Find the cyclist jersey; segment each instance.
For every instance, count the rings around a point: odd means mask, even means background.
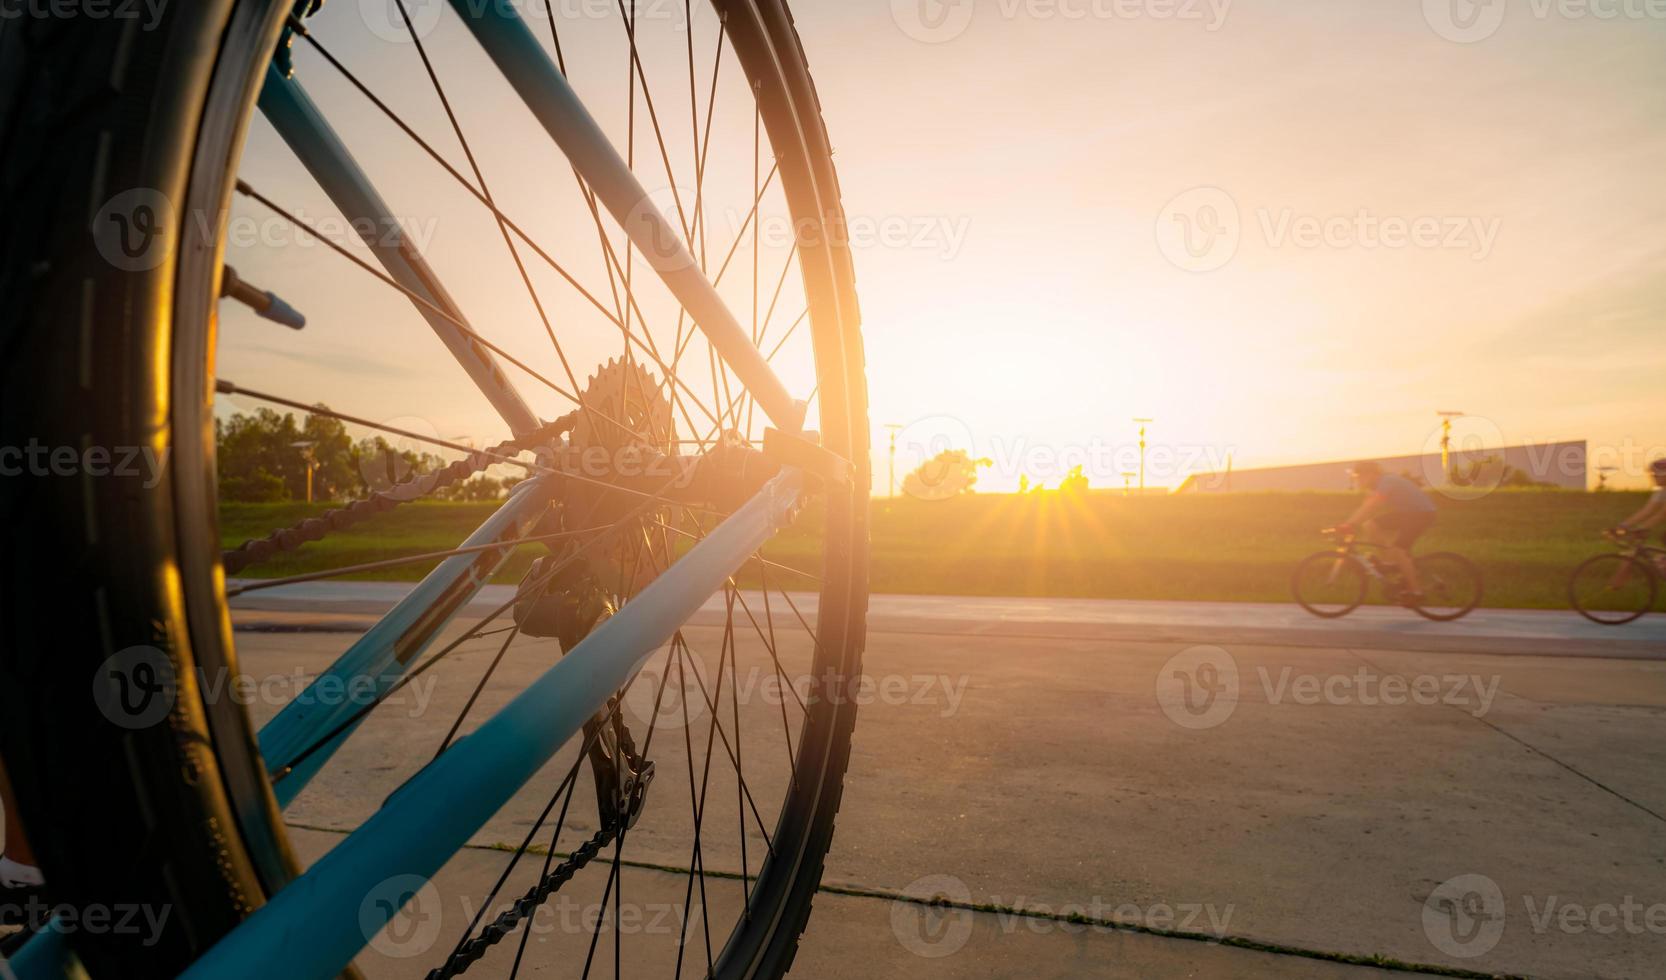
[[[1418,485],[1406,478],[1389,474],[1382,474],[1373,493],[1381,496],[1386,500],[1388,513],[1432,513],[1436,509],[1434,503]]]

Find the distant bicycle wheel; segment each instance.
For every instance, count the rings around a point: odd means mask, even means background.
[[[1309,556],[1298,565],[1292,579],[1292,591],[1297,602],[1307,611],[1322,618],[1338,618],[1351,612],[1364,602],[1368,588],[1369,577],[1362,563],[1352,556],[1333,551],[1322,551]]]
[[[1424,597],[1413,609],[1421,616],[1436,621],[1451,621],[1463,617],[1479,605],[1483,594],[1483,583],[1481,571],[1473,562],[1459,555],[1451,553],[1433,553],[1417,557],[1415,561]]]
[[[1605,625],[1623,625],[1639,618],[1651,609],[1655,601],[1658,585],[1654,571],[1646,562],[1629,555],[1613,553],[1596,556],[1580,564],[1569,578],[1568,593],[1571,606],[1590,621]]]

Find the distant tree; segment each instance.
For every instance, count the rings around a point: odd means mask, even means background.
[[[341,421],[328,415],[312,414],[307,416],[301,427],[300,441],[312,443],[302,449],[303,459],[309,455],[316,464],[313,475],[313,494],[315,500],[340,500],[355,496],[362,485],[352,454],[353,443]],[[305,474],[303,469],[301,484],[292,495],[299,499],[305,499]]]
[[[309,414],[298,424],[294,415],[260,407],[251,414],[238,413],[215,422],[218,472],[221,494],[227,500],[262,502],[306,499],[308,462],[313,466],[312,483],[314,500],[335,501],[363,497],[444,465],[443,460],[430,454],[396,449],[379,436],[353,443],[342,421],[322,412]]]
[[[295,487],[304,495],[306,473],[304,456],[294,445],[303,438],[292,414],[280,414],[268,408],[259,408],[251,415],[235,414],[228,420],[216,419],[216,439],[218,472],[222,495],[231,500],[267,501],[293,499]]]
[[[288,499],[288,492],[282,479],[264,470],[259,470],[251,474],[231,477],[220,482],[220,493],[223,499],[240,502],[280,502]]]
[[[903,488],[906,493],[919,499],[939,500],[974,492],[973,488],[978,478],[979,467],[992,465],[992,460],[985,458],[974,459],[964,450],[954,449],[941,452],[904,477]]]
[[[441,499],[472,502],[496,500],[503,495],[503,483],[499,480],[482,474],[473,477],[466,481],[445,488],[434,495]]]
[[[1061,482],[1059,492],[1066,495],[1083,495],[1089,490],[1089,481],[1085,475],[1083,466],[1077,465],[1072,468]]]

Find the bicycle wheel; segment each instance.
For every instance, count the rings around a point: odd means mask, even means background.
[[[1331,551],[1322,551],[1309,556],[1299,563],[1292,577],[1292,591],[1297,602],[1311,614],[1324,618],[1338,618],[1351,612],[1364,602],[1369,585],[1369,576],[1361,562],[1353,556]]]
[[[1468,559],[1452,553],[1432,553],[1414,558],[1423,592],[1423,600],[1412,608],[1420,615],[1435,621],[1451,621],[1463,617],[1479,605],[1483,594],[1483,585],[1481,571]]]
[[[1654,606],[1658,586],[1654,571],[1648,563],[1634,556],[1612,553],[1595,556],[1581,563],[1569,577],[1568,594],[1571,606],[1587,619],[1603,625],[1621,625],[1638,619]]]
[[[283,807],[399,686],[491,630],[556,641],[553,671],[646,621],[683,627],[641,654],[659,665],[648,719],[625,720],[638,651],[616,658],[621,673],[549,763],[507,752],[544,809],[506,864],[539,848],[598,856],[587,872],[617,911],[629,868],[651,864],[688,882],[682,909],[705,933],[628,937],[671,975],[778,976],[790,965],[817,889],[848,762],[855,703],[828,690],[859,674],[867,595],[868,420],[854,279],[831,154],[803,53],[784,3],[720,1],[676,19],[619,11],[509,24],[523,4],[298,4],[291,0],[202,0],[169,5],[154,18],[20,18],[0,26],[5,187],[13,203],[0,252],[2,445],[74,451],[75,463],[0,482],[0,511],[13,531],[0,580],[0,742],[56,902],[169,910],[155,935],[80,930],[69,941],[93,976],[174,976],[248,932],[301,900]],[[376,697],[271,729],[300,699],[259,722],[215,680],[242,677],[228,593],[252,587],[231,575],[369,575],[411,558],[378,536],[404,502],[490,472],[526,476],[466,543],[427,554],[428,578],[324,672],[368,682]],[[353,504],[305,510],[242,548],[223,545],[216,440],[258,403],[306,413],[305,440],[400,438],[451,458],[439,471],[411,451],[386,453]],[[232,964],[237,974],[333,975],[320,950],[351,932],[362,946],[412,894],[342,898],[377,915],[346,926],[336,916],[287,931],[309,941]],[[473,697],[393,767],[379,821],[497,721]],[[445,973],[518,969],[531,928],[480,942],[479,917],[453,926],[432,957]],[[483,401],[510,436],[488,450],[391,420],[393,399],[360,411],[393,376],[410,381],[402,411],[481,431],[480,409],[450,411],[448,399]],[[674,673],[706,716],[682,727],[689,791],[668,783],[684,746],[659,756],[660,791],[648,792],[659,704]],[[561,968],[630,969],[618,916],[558,952]],[[237,268],[264,288],[234,293],[259,309],[267,286],[307,314],[299,333],[264,324],[227,298]],[[759,727],[739,676],[750,669],[786,679],[773,735]],[[659,597],[708,578],[723,598],[716,620],[696,627]],[[751,540],[796,513],[797,486],[784,465],[812,470],[814,502],[770,559]],[[231,233],[249,215],[317,248],[268,254]],[[476,622],[468,604],[493,575],[522,583],[515,602]],[[468,790],[434,796],[436,818],[486,805]],[[589,807],[594,836],[580,843],[552,812]],[[475,236],[424,248],[421,218]],[[399,192],[436,210],[396,218],[384,202]],[[350,528],[373,540],[371,555],[326,545]],[[497,662],[454,679],[462,694],[484,690]],[[494,167],[487,146],[548,154]],[[128,448],[155,468],[134,475],[109,463]],[[306,486],[348,480],[306,463]],[[390,870],[431,877],[430,856]],[[457,211],[428,203],[439,186],[456,195]],[[339,215],[340,239],[308,214]],[[765,427],[788,433],[766,455]],[[346,146],[374,147],[361,169]],[[320,910],[339,897],[315,887]]]

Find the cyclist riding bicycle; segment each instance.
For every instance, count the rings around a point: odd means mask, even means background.
[[[1666,522],[1666,458],[1653,460],[1650,466],[1650,473],[1657,488],[1650,496],[1642,508],[1619,524],[1613,531],[1620,536],[1642,535],[1646,541],[1646,531]]]
[[[1657,488],[1651,495],[1641,509],[1620,523],[1615,530],[1628,534],[1646,531],[1666,521],[1666,457],[1652,461],[1650,465],[1650,473]]]
[[[1415,542],[1435,523],[1436,506],[1419,485],[1404,477],[1385,473],[1376,461],[1362,461],[1349,470],[1359,487],[1368,493],[1364,503],[1336,529],[1348,535],[1360,530],[1364,539],[1381,547],[1385,558],[1399,571],[1405,587],[1400,600],[1413,606],[1423,598],[1422,589],[1410,551]]]

